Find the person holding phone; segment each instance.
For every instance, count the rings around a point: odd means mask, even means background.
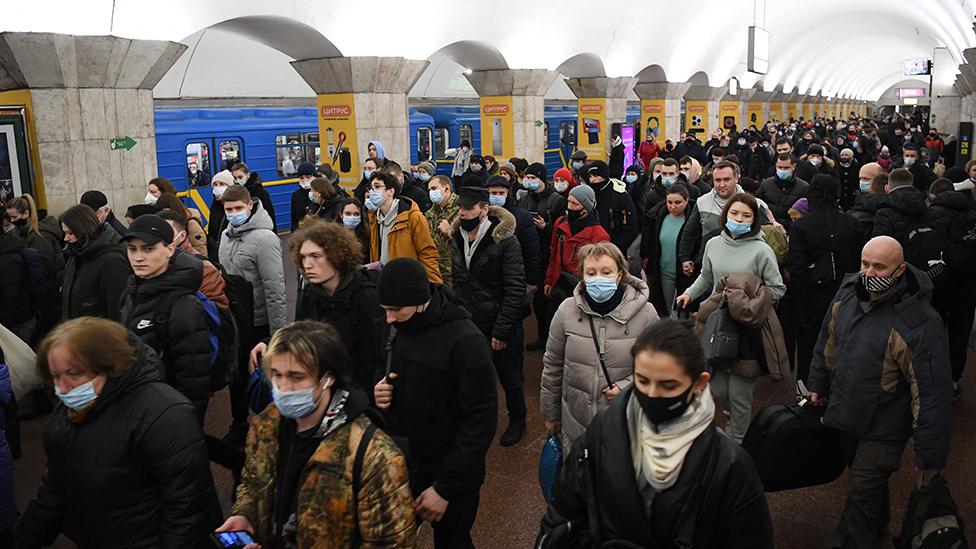
[[[414,547],[416,539],[414,508],[404,456],[391,438],[370,420],[368,396],[351,381],[352,364],[336,327],[313,321],[299,321],[277,330],[263,356],[262,368],[272,387],[274,402],[253,420],[248,434],[245,465],[230,516],[215,532],[247,532],[257,543],[270,548],[286,548],[378,546],[394,548]]]
[[[572,298],[567,299],[558,307],[550,328],[550,334],[543,360],[540,403],[546,429],[549,433],[561,433],[565,454],[569,451],[572,441],[582,434],[592,419],[632,383],[632,362],[629,352],[635,338],[659,318],[649,300],[649,288],[645,282],[629,274],[627,260],[616,246],[608,242],[585,245],[578,252],[581,282],[576,286]]]

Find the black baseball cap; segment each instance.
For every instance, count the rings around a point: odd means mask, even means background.
[[[174,236],[172,228],[168,222],[157,215],[153,214],[147,214],[136,218],[129,227],[125,235],[122,236],[122,240],[126,241],[136,238],[141,240],[152,246],[160,242],[168,245],[172,243]]]
[[[482,202],[489,202],[489,193],[486,187],[464,186],[457,190],[457,200],[456,202],[459,207],[470,208]]]

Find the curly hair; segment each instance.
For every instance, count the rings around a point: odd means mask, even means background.
[[[301,248],[305,242],[309,241],[318,246],[325,252],[329,262],[343,276],[357,268],[361,263],[363,256],[363,247],[352,231],[337,223],[317,219],[304,225],[289,238],[289,245],[292,261],[301,272],[303,267]]]

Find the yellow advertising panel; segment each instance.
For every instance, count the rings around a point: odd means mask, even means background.
[[[340,177],[340,182],[344,188],[351,190],[357,186],[361,179],[356,130],[356,121],[353,94],[322,94],[317,96],[319,131],[321,147],[321,163],[330,164]]]
[[[806,121],[812,120],[815,116],[815,105],[811,103],[803,103],[802,106],[802,115]]]
[[[647,131],[651,131],[656,139],[661,142],[667,138],[666,113],[665,100],[650,99],[652,100],[641,100],[641,122],[643,126],[644,135],[637,137],[641,141],[646,137]]]
[[[742,129],[741,112],[741,102],[737,101],[721,101],[719,105],[719,118],[722,129],[727,133],[732,130],[733,126],[738,132]]]
[[[606,98],[579,98],[578,103],[578,129],[577,133],[578,149],[585,152],[588,160],[607,160],[609,129],[606,122]]]
[[[707,140],[708,130],[707,126],[708,122],[708,101],[686,101],[685,106],[685,132],[693,132],[703,142]]]
[[[748,125],[754,125],[758,127],[762,126],[766,122],[763,118],[763,104],[759,102],[750,102],[747,106],[747,111]]]
[[[492,155],[500,159],[514,158],[514,130],[512,100],[512,96],[486,96],[480,98],[481,138],[481,155]]]
[[[778,102],[774,102],[769,104],[769,115],[770,119],[775,121],[778,123],[784,121],[782,107],[784,103]]]
[[[800,104],[793,102],[787,104],[787,109],[786,118],[787,120],[791,119],[796,120],[799,116],[799,110]]]

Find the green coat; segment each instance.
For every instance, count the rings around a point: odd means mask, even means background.
[[[434,205],[424,214],[428,221],[431,235],[439,252],[439,265],[444,284],[452,286],[452,251],[450,234],[446,235],[438,229],[441,221],[446,219],[451,226],[458,217],[459,208],[456,203],[457,196],[452,193],[445,205]]]

